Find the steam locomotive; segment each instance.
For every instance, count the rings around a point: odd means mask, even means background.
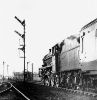
[[[73,35],[70,36],[63,40],[62,42],[58,43],[55,45],[50,49],[48,54],[44,56],[43,60],[43,64],[41,68],[39,68],[39,75],[41,78],[42,83],[45,85],[59,87],[63,87],[77,89],[81,89],[88,88],[86,89],[93,88],[97,88],[97,19],[95,19],[80,29],[79,34]]]

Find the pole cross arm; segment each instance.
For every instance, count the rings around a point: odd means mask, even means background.
[[[21,21],[20,19],[15,16],[15,20],[16,18],[18,22],[19,21],[24,27],[25,23],[25,20]]]
[[[20,34],[19,32],[15,30],[14,32],[18,34],[18,35],[24,39],[25,37],[25,35],[24,34]]]
[[[21,48],[17,48],[23,51],[24,52],[25,47],[24,46]]]

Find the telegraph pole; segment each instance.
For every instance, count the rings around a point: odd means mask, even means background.
[[[5,62],[3,60],[3,83],[4,81],[4,74]]]
[[[27,73],[28,71],[28,64],[31,62],[27,62]]]
[[[25,81],[25,19],[24,22],[24,26],[23,24],[24,28],[24,83]]]
[[[33,79],[33,62],[32,64],[32,81]]]
[[[20,58],[24,58],[24,81],[25,83],[25,32],[26,34],[25,29],[25,20],[21,21],[20,19],[15,16],[15,19],[23,26],[24,32],[23,31],[24,34],[20,34],[19,32],[15,30],[15,31],[23,40],[24,44],[22,46],[24,47],[18,49],[22,50],[24,53],[24,57],[20,57]]]
[[[7,75],[9,79],[9,70],[8,69],[9,65],[7,65]]]
[[[27,62],[27,80],[28,78],[28,64],[31,62]]]

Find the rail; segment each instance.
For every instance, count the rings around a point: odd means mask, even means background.
[[[8,84],[10,84],[10,88],[9,86],[8,88],[1,91],[0,90],[0,95],[5,93],[12,89],[13,89],[17,92],[22,95],[23,98],[25,98],[25,100],[30,100],[28,97],[19,90],[13,85],[9,82],[8,83],[6,82]]]
[[[26,100],[31,100],[19,90],[14,86],[10,83],[14,89],[22,95]]]

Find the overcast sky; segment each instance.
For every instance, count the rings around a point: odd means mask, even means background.
[[[26,62],[29,61],[30,61],[29,66],[29,70],[31,70],[31,64],[34,63],[34,72],[38,72],[38,68],[41,67],[42,63],[42,59],[48,52],[51,47],[57,43],[61,41],[71,34],[78,34],[81,28],[82,27],[89,22],[97,18],[97,0],[0,0],[0,68],[0,72],[2,75],[3,69],[3,61],[5,61],[5,75],[7,71],[6,69],[7,63],[9,66],[9,74],[10,74],[14,71],[23,71],[23,59],[19,58],[19,50],[18,52],[19,44],[19,39],[21,39],[20,41],[22,44],[22,39],[13,31],[15,30],[19,31],[22,35],[23,33],[23,28],[19,22],[13,17],[17,16],[22,22],[25,18],[26,24]],[[22,56],[22,52],[20,52],[20,56]]]

